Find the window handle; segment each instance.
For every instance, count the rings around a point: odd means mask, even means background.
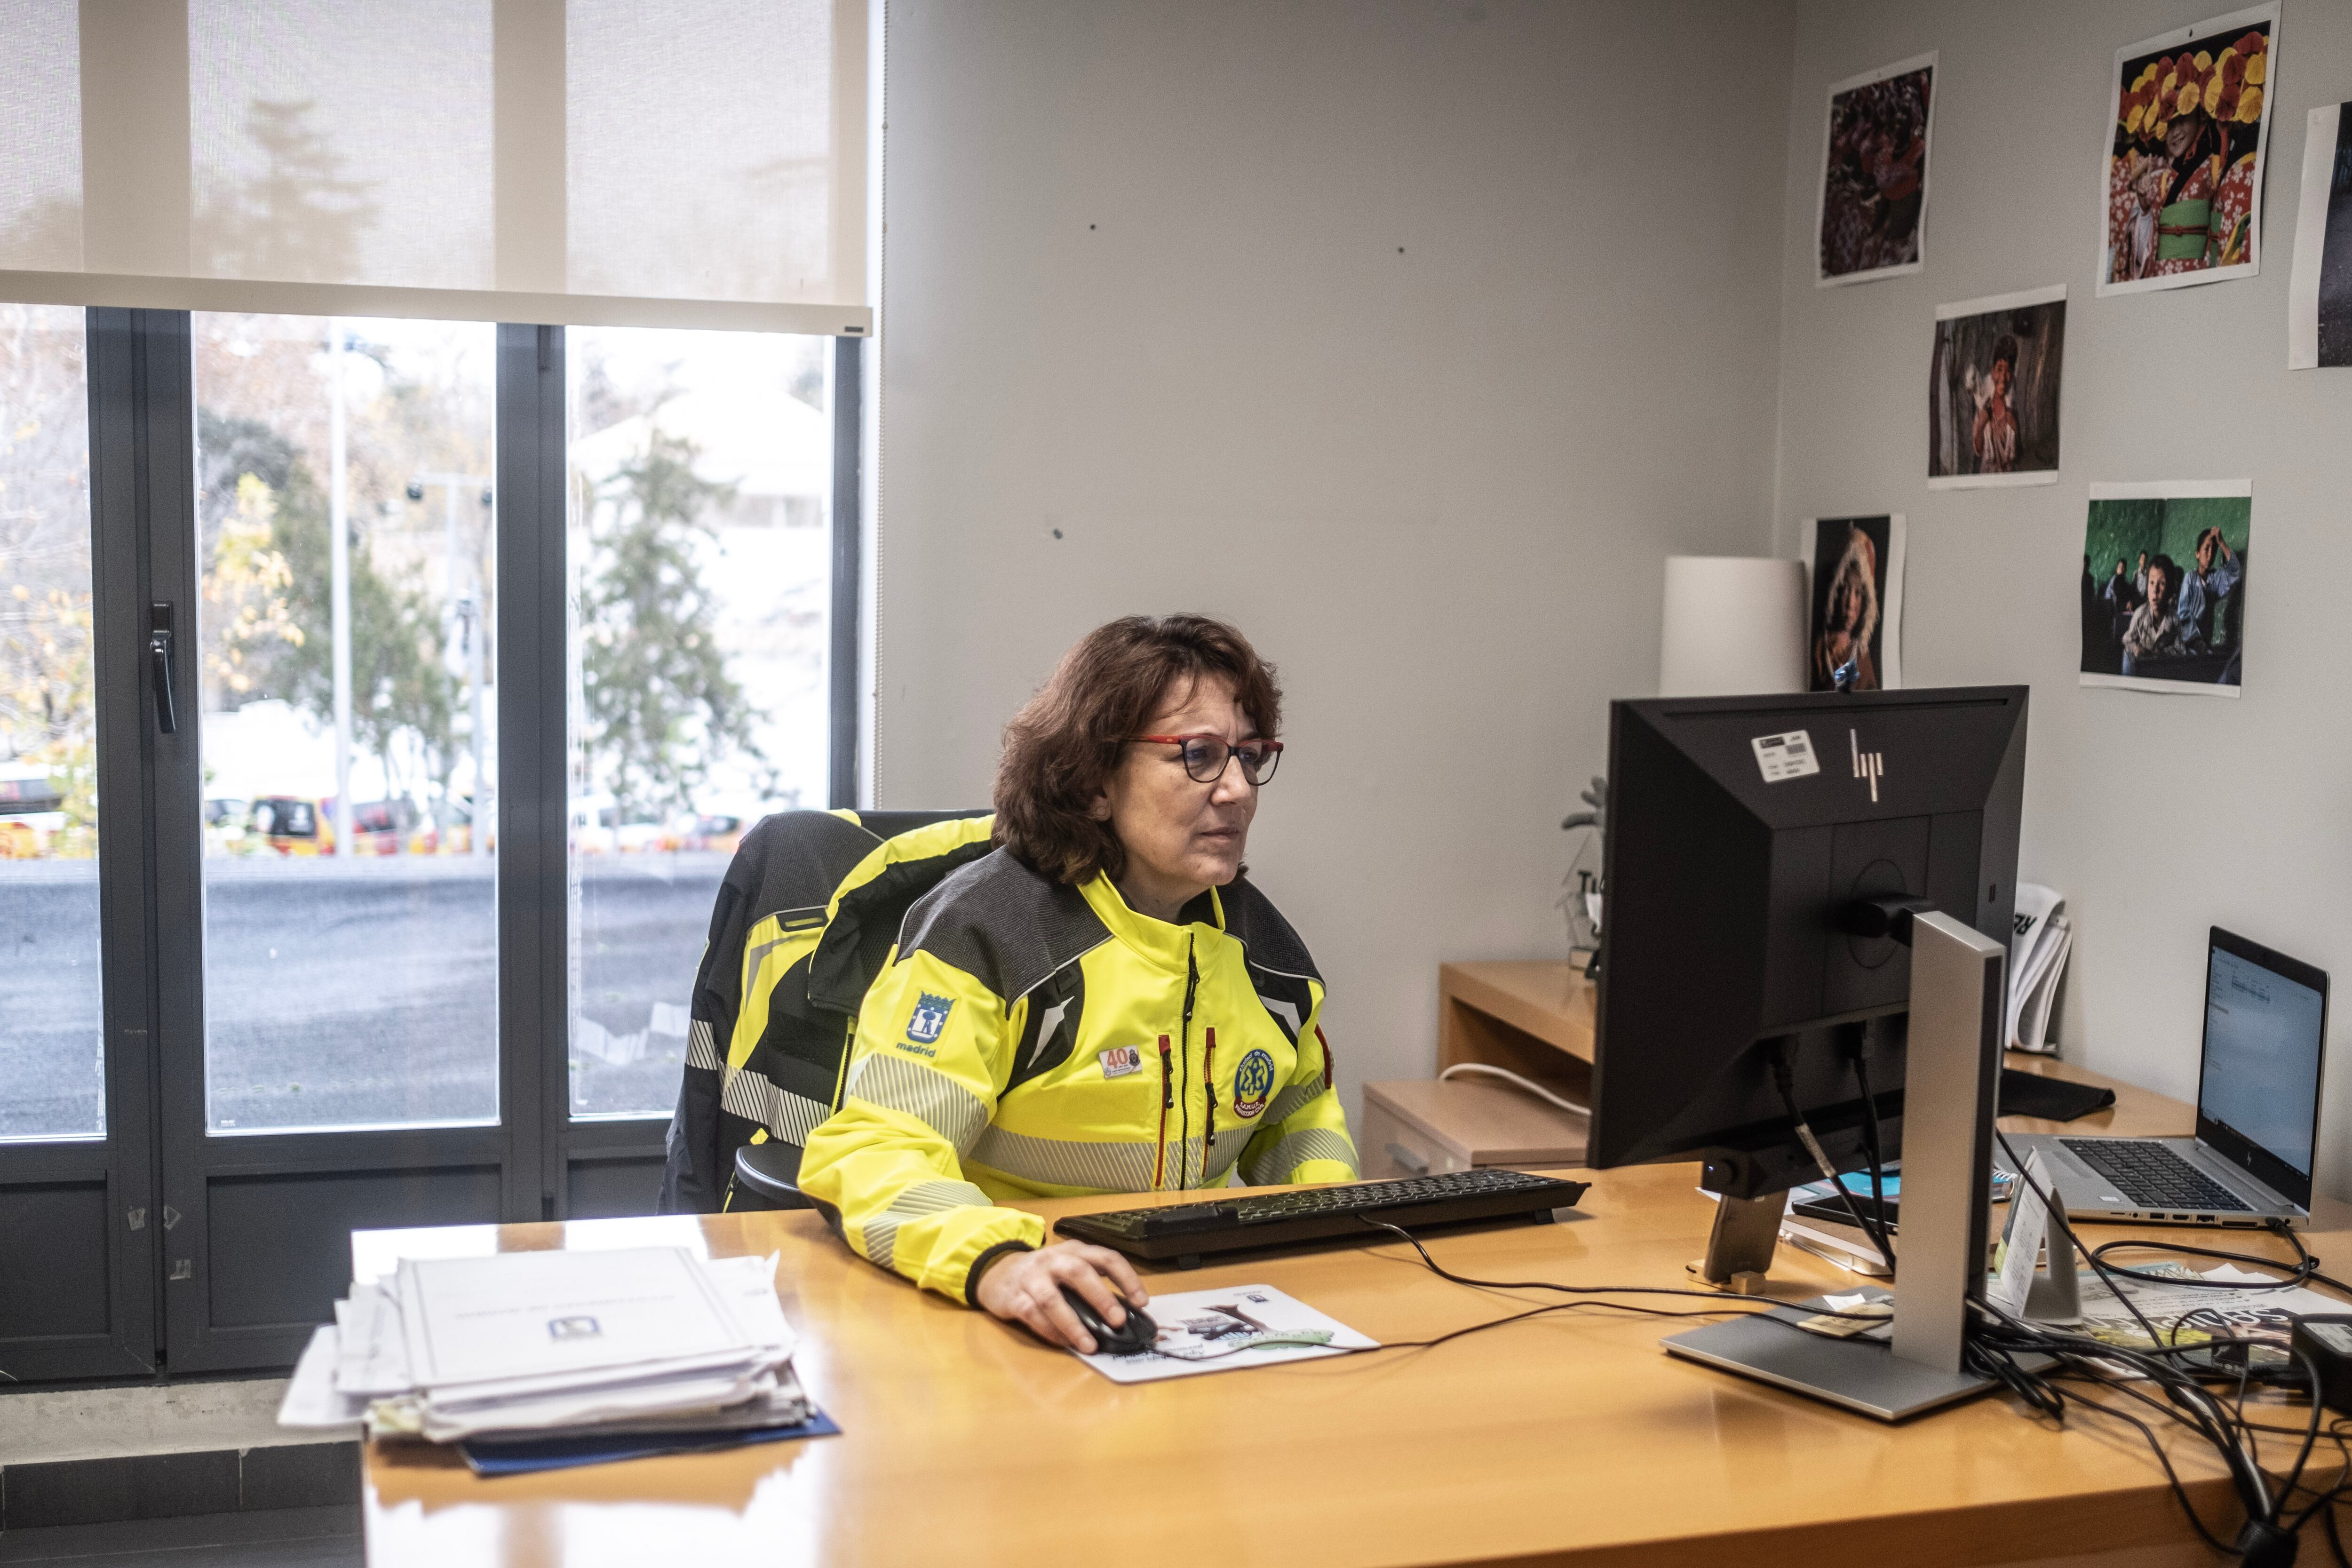
[[[158,731],[166,735],[176,733],[176,714],[173,679],[174,610],[167,601],[152,603],[147,647],[151,666],[151,682]]]

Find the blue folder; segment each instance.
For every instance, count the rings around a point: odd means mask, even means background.
[[[798,1425],[734,1430],[644,1434],[595,1435],[467,1440],[457,1446],[473,1473],[484,1477],[510,1476],[663,1455],[714,1451],[775,1441],[839,1435],[841,1428],[819,1410],[808,1421]]]

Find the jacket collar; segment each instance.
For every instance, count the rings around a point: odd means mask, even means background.
[[[1132,910],[1108,875],[1099,872],[1078,889],[1087,902],[1113,935],[1148,960],[1180,973],[1184,971],[1188,951],[1200,940],[1222,935],[1225,925],[1221,898],[1214,888],[1185,907],[1183,923],[1171,923]]]

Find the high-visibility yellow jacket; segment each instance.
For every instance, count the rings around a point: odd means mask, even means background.
[[[799,1185],[865,1256],[925,1287],[969,1302],[979,1268],[1002,1251],[1045,1245],[1045,1223],[995,1199],[1219,1186],[1353,1180],[1359,1173],[1319,1021],[1324,986],[1303,943],[1267,900],[1244,879],[1201,896],[1175,924],[1136,914],[1104,875],[1076,888],[1055,883],[1001,848],[952,873],[909,909],[891,963],[865,995],[838,1109],[807,1138]]]

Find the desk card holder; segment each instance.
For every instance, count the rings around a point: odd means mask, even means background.
[[[2004,998],[2004,948],[1947,914],[1922,911],[1909,924],[1911,1006],[1904,1098],[1902,1237],[1891,1347],[1864,1340],[1826,1338],[1794,1327],[1823,1305],[1781,1306],[1671,1337],[1662,1342],[1669,1352],[1894,1423],[1995,1387],[1995,1381],[1963,1370],[1963,1343],[1970,1301],[1984,1296],[1987,1218]],[[1780,1196],[1769,1201],[1777,1227]]]

